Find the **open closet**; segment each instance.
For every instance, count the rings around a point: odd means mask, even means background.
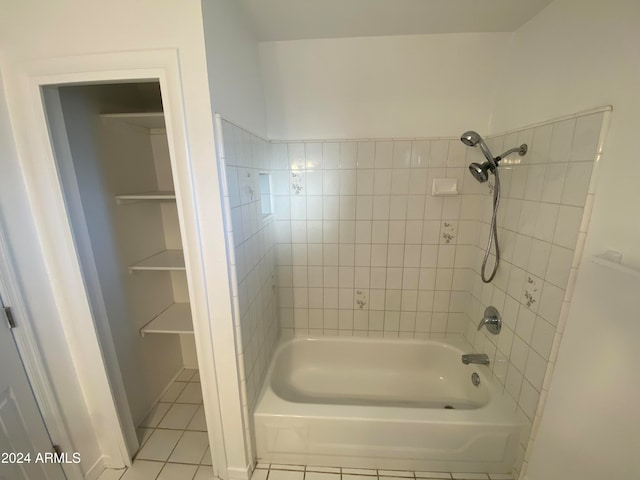
[[[166,461],[211,465],[198,371],[180,224],[160,88],[157,82],[65,86],[45,89],[44,94],[50,131],[65,200],[104,360],[130,457]],[[180,448],[183,439],[189,447]]]

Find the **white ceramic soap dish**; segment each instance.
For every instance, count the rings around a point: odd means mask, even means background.
[[[459,193],[457,187],[457,178],[434,178],[432,185],[432,196],[452,195],[456,195]]]

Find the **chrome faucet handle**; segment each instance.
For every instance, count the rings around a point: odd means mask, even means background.
[[[501,330],[502,322],[500,314],[496,308],[492,306],[488,306],[484,311],[484,315],[479,324],[477,330],[481,330],[482,327],[486,325],[488,331],[496,336]]]

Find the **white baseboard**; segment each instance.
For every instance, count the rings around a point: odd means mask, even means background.
[[[251,465],[248,465],[244,468],[235,468],[231,467],[227,468],[227,480],[250,480],[252,470]]]
[[[98,478],[103,472],[106,469],[104,456],[101,456],[94,464],[94,465],[89,468],[84,476],[85,480],[97,480]]]
[[[107,456],[101,456],[87,472],[84,476],[84,480],[97,480],[104,471],[109,470],[124,472],[127,467],[116,468],[112,467],[111,457]]]

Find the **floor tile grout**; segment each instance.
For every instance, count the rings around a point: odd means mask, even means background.
[[[149,413],[136,428],[136,434],[142,429],[148,430],[144,440],[140,442],[139,448],[133,461],[132,468],[136,461],[145,462],[151,462],[162,465],[157,474],[143,480],[157,480],[162,474],[168,464],[196,467],[195,468],[193,475],[183,480],[193,480],[201,468],[213,468],[212,465],[203,463],[206,461],[212,462],[207,457],[207,453],[211,451],[207,437],[207,446],[201,457],[197,463],[190,463],[179,461],[170,461],[171,457],[174,453],[181,441],[188,432],[199,433],[207,433],[206,429],[204,430],[191,430],[189,427],[197,414],[199,409],[203,404],[202,400],[199,402],[179,402],[178,399],[181,396],[188,384],[200,384],[200,382],[192,380],[199,373],[196,369],[188,380],[174,380],[167,390],[175,383],[184,383],[185,387],[180,392],[173,401],[163,401],[162,398],[154,405]],[[166,460],[138,458],[137,457],[154,433],[159,430],[163,430],[177,432],[181,432],[176,442],[173,446]],[[196,405],[197,407],[186,423],[185,429],[173,428],[159,427],[174,405]],[[145,422],[161,402],[170,405],[153,426],[144,425]],[[122,473],[119,478],[123,478],[127,473],[129,469],[125,469]]]
[[[350,475],[366,477],[375,477],[376,480],[383,478],[425,480],[469,480],[469,478],[465,478],[465,474],[460,474],[456,472],[432,472],[434,476],[418,476],[417,471],[403,470],[369,469],[353,469],[345,467],[328,467],[301,465],[296,465],[276,464],[278,468],[273,468],[272,464],[263,464],[262,468],[255,467],[254,470],[260,470],[268,472],[265,480],[269,480],[272,472],[297,472],[302,473],[303,480],[307,478],[307,473],[317,473],[338,476],[342,479],[344,475]],[[480,475],[483,480],[492,480],[491,474],[478,472],[467,474],[476,478]],[[345,473],[344,469],[351,470],[370,470],[372,474],[358,473]],[[340,472],[330,472],[313,470],[315,469],[323,469],[335,468]],[[504,476],[508,474],[493,474],[496,475]],[[399,475],[400,471],[406,475]],[[515,480],[512,475],[510,480]]]
[[[302,474],[302,480],[307,480],[307,473],[312,473],[337,476],[342,480],[344,475],[363,477],[363,480],[381,480],[386,477],[394,480],[461,480],[465,477],[456,475],[455,479],[451,472],[434,472],[441,475],[430,477],[424,476],[418,476],[417,471],[336,467],[284,464],[260,464],[262,468],[258,468],[257,463],[254,467],[253,472],[257,470],[266,471],[265,480],[273,480],[272,472],[297,472]],[[205,467],[212,468],[212,466],[204,463],[208,451],[210,455],[210,446],[207,441],[207,447],[198,463],[192,463],[169,461],[172,455],[187,432],[206,433],[206,430],[189,430],[188,428],[200,408],[197,408],[186,423],[186,427],[182,429],[162,427],[160,425],[174,405],[195,405],[202,406],[202,400],[198,403],[177,401],[184,391],[185,386],[173,401],[169,402],[160,400],[156,403],[149,414],[143,421],[143,423],[160,403],[165,403],[170,405],[153,428],[142,424],[135,428],[137,433],[140,428],[151,431],[141,443],[137,454],[141,451],[155,432],[161,430],[182,432],[170,452],[166,460],[144,459],[135,458],[133,463],[137,460],[162,464],[158,474],[145,480],[157,480],[168,464],[191,466],[195,467],[194,475],[183,480],[192,480],[201,468]],[[188,380],[175,380],[171,385],[175,383],[201,383],[192,380],[197,374],[197,369]],[[491,480],[490,474],[483,473],[485,480]],[[352,472],[349,470],[367,471],[371,473]],[[335,472],[321,471],[334,468]],[[128,469],[122,473],[121,478],[126,475]],[[449,475],[443,479],[442,475]],[[478,475],[479,472],[469,475]]]

